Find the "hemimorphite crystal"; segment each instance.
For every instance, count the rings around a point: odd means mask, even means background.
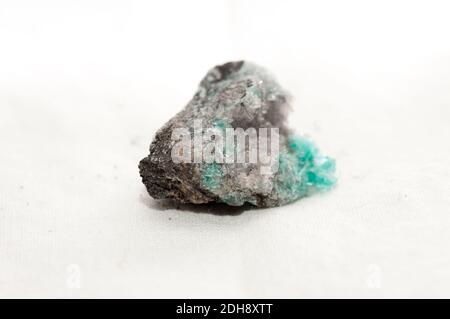
[[[288,203],[318,191],[323,191],[328,190],[336,183],[335,172],[335,161],[328,157],[321,155],[313,142],[298,136],[289,136],[287,150],[279,155],[279,171],[276,180],[275,187],[281,204]]]
[[[334,160],[321,154],[313,142],[296,134],[285,124],[290,105],[290,97],[266,70],[249,62],[239,61],[224,64],[211,69],[201,82],[197,92],[187,106],[158,131],[150,147],[150,155],[141,161],[139,165],[141,177],[150,195],[156,199],[172,199],[186,203],[198,203],[221,202],[233,206],[240,206],[247,203],[260,207],[267,207],[283,205],[317,192],[329,190],[336,182]],[[183,156],[184,161],[174,160],[174,155]],[[239,132],[244,133],[244,139],[239,143]],[[184,135],[173,134],[183,128]],[[207,158],[212,149],[214,156]],[[262,152],[266,145],[270,150]],[[201,127],[197,126],[201,119]]]

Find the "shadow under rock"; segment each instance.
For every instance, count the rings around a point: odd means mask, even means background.
[[[185,204],[177,202],[173,200],[155,200],[148,195],[146,196],[140,196],[141,200],[147,207],[161,211],[169,210],[174,209],[182,211],[187,211],[195,213],[204,214],[209,214],[221,216],[236,216],[240,215],[244,212],[250,210],[259,209],[256,207],[248,204],[241,206],[231,206],[224,204],[220,203],[198,204]]]

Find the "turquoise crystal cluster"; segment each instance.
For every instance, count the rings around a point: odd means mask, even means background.
[[[335,173],[335,160],[329,157],[322,155],[312,141],[298,136],[289,136],[288,141],[288,151],[279,155],[279,170],[275,184],[275,189],[281,204],[288,203],[309,195],[319,191],[324,191],[328,190],[334,186],[336,182]]]
[[[180,202],[197,204],[219,202],[234,206],[249,204],[259,207],[270,207],[283,205],[318,192],[327,191],[336,184],[335,162],[332,158],[322,155],[312,141],[297,134],[287,126],[287,116],[291,108],[290,96],[265,69],[246,61],[239,61],[217,66],[210,70],[201,82],[197,92],[187,106],[158,131],[150,147],[150,155],[139,163],[140,175],[150,195],[156,199],[173,199]],[[174,133],[177,128],[186,128],[189,134],[195,135],[198,119],[204,124],[199,133],[204,133],[210,127],[226,134],[229,129],[256,130],[263,128],[276,129],[277,135],[267,135],[270,144],[276,140],[277,152],[271,151],[271,160],[269,165],[259,160],[255,162],[197,161],[180,162],[173,159],[175,145],[180,142],[174,138]],[[249,158],[254,146],[245,143],[233,146],[232,151],[241,151]],[[199,145],[193,145],[176,152],[191,158],[191,150]],[[195,142],[205,148],[207,141],[201,138]],[[230,149],[222,148],[225,157],[230,155]]]

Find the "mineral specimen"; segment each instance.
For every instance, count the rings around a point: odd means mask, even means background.
[[[328,157],[321,155],[315,145],[308,139],[295,135],[286,124],[287,115],[290,108],[290,97],[266,70],[254,64],[244,61],[237,61],[217,66],[210,70],[200,83],[198,90],[187,106],[159,130],[150,146],[150,155],[139,163],[140,174],[149,194],[156,199],[172,199],[179,202],[197,204],[215,202],[225,203],[232,206],[240,206],[248,203],[260,207],[269,207],[283,205],[318,191],[329,190],[335,183],[335,161]]]

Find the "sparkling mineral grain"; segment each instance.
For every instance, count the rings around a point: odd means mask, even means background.
[[[290,109],[290,98],[286,92],[265,69],[245,61],[237,61],[217,66],[210,70],[202,80],[196,93],[187,106],[170,120],[159,130],[150,146],[150,154],[139,163],[140,174],[149,194],[156,199],[172,199],[179,202],[199,204],[215,202],[224,203],[233,206],[240,206],[247,203],[260,207],[270,207],[286,204],[316,192],[330,189],[335,183],[335,161],[328,157],[321,155],[312,141],[297,135],[286,125],[287,114]],[[243,142],[239,144],[238,132],[245,133]],[[262,145],[267,146],[267,152],[262,152]],[[256,131],[257,140],[252,139]],[[243,155],[239,161],[239,154]]]

